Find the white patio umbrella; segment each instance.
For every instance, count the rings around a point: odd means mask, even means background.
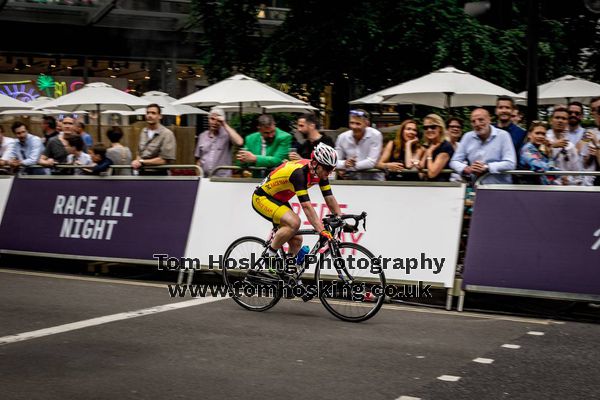
[[[85,85],[83,88],[62,96],[43,105],[43,109],[60,109],[72,112],[84,110],[96,110],[98,117],[98,139],[101,140],[101,120],[100,116],[102,110],[114,109],[119,110],[133,110],[137,108],[146,106],[151,103],[147,100],[137,97],[115,88],[108,84],[101,82],[93,82]]]
[[[157,104],[161,106],[161,114],[173,116],[192,114],[208,114],[208,112],[192,106],[183,104],[179,105],[173,104],[177,99],[168,95],[167,93],[159,91],[150,91],[143,94],[140,98],[147,100],[151,103]],[[132,115],[145,115],[145,108],[135,109]]]
[[[538,87],[538,104],[543,105],[550,105],[567,102],[578,101],[584,104],[588,104],[593,97],[600,96],[600,84],[596,83],[570,75],[566,75],[539,86]],[[526,98],[527,91],[518,94]]]
[[[0,110],[19,109],[28,109],[33,108],[24,102],[13,98],[6,95],[0,94]]]
[[[232,105],[236,105],[239,107],[260,107],[272,105],[296,105],[307,106],[308,104],[302,101],[243,74],[238,74],[177,100],[172,104],[185,104],[197,106]]]
[[[72,114],[71,112],[63,110],[55,109],[10,109],[12,110],[7,110],[0,112],[0,115],[26,115],[30,116],[37,115],[49,115]],[[77,114],[88,114],[88,112],[84,111],[77,111]]]
[[[379,92],[375,92],[355,100],[350,101],[349,104],[354,104],[352,105],[359,104],[396,104],[395,102],[385,101],[384,100],[383,96],[381,96],[380,91]]]
[[[271,106],[255,107],[244,107],[243,112],[248,114],[257,113],[311,113],[319,109],[310,105],[269,105]],[[237,112],[240,108],[236,106],[218,106],[222,109],[227,112]]]
[[[25,106],[21,109],[13,109],[7,110],[0,112],[0,115],[25,115],[29,116],[42,115],[51,115],[70,114],[70,112],[63,110],[56,109],[48,110],[39,107],[42,107],[46,104],[54,99],[49,97],[41,96],[27,102],[24,102]],[[78,112],[82,114],[87,114],[87,112]],[[24,108],[26,107],[32,107],[30,108]]]
[[[416,79],[408,81],[378,92],[386,103],[412,103],[432,106],[439,108],[445,108],[465,106],[482,106],[495,105],[497,97],[503,95],[518,99],[522,97],[508,90],[473,75],[467,72],[459,70],[453,67],[446,67]]]

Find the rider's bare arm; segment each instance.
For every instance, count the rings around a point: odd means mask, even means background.
[[[322,222],[319,218],[310,201],[306,201],[300,203],[302,207],[303,211],[306,216],[308,220],[318,233],[324,230],[324,226]]]
[[[340,216],[342,215],[342,213],[338,203],[336,199],[333,195],[328,195],[330,196],[325,196],[324,199],[328,207],[335,215]]]

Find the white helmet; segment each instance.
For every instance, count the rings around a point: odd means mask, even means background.
[[[319,143],[315,148],[312,154],[312,159],[325,166],[333,168],[337,165],[337,153],[335,149],[323,143]]]

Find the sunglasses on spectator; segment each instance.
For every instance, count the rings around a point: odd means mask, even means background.
[[[448,125],[448,128],[453,128],[462,129],[462,126],[460,125]]]
[[[425,125],[423,126],[424,130],[434,130],[440,126],[437,125]]]
[[[359,110],[350,110],[349,114],[352,116],[367,117],[367,113],[363,111]]]
[[[531,122],[531,125],[536,125],[546,127],[548,126],[548,123],[545,121],[539,120],[535,120]]]

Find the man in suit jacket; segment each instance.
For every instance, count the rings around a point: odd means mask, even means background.
[[[258,132],[246,136],[244,143],[244,149],[238,152],[237,157],[238,162],[245,166],[265,167],[269,170],[280,165],[284,159],[287,159],[292,138],[290,134],[277,128],[272,115],[264,114],[258,118]],[[252,176],[257,177],[265,176],[265,174],[256,171]]]

